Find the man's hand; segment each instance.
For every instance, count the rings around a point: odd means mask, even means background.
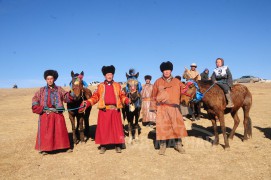
[[[87,108],[91,106],[91,103],[87,100],[82,102],[78,111],[80,113],[84,113]]]
[[[131,103],[131,100],[132,99],[128,98],[125,100],[125,104],[128,105]]]

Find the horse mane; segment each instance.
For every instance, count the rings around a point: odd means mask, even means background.
[[[212,85],[213,84],[212,80],[200,80],[197,82],[205,85]]]

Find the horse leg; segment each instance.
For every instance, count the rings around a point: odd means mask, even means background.
[[[225,146],[225,150],[228,150],[230,148],[226,132],[226,129],[224,117],[224,112],[220,112],[218,115],[219,121],[220,119],[220,124],[224,139]]]
[[[197,116],[196,119],[199,120],[200,120],[201,108],[201,102],[199,102],[195,104],[196,108],[196,112]]]
[[[89,138],[89,119],[91,108],[91,107],[87,109],[86,110],[84,114],[84,125],[85,129],[84,134],[85,134],[85,138]]]
[[[77,141],[76,131],[75,124],[75,116],[70,113],[69,112],[69,117],[72,127],[73,139],[73,143],[75,143],[76,145]]]
[[[247,140],[252,137],[252,130],[251,117],[250,119],[249,115],[250,107],[252,106],[245,106],[243,107],[244,117],[244,122],[243,120],[244,128],[244,139],[243,139],[244,141]]]
[[[195,118],[195,108],[194,103],[190,103],[190,107],[192,111],[192,116],[191,114],[192,121],[193,121],[197,120]]]
[[[231,115],[234,119],[234,125],[231,132],[230,131],[229,139],[231,139],[232,140],[235,133],[236,129],[238,126],[240,122],[240,120],[238,116],[237,111],[233,111],[235,112],[231,112]]]
[[[219,143],[219,138],[217,128],[217,124],[215,119],[213,117],[211,120],[213,126],[215,137],[213,144],[214,145],[218,145]]]
[[[139,137],[139,126],[138,122],[139,116],[139,112],[137,112],[135,115],[135,141],[138,141]],[[138,111],[140,110],[136,110]]]
[[[128,126],[128,134],[129,138],[128,143],[131,144],[132,144],[132,138],[133,140],[132,133],[132,120],[133,120],[131,115],[129,114],[127,114]],[[129,113],[131,113],[130,111]]]
[[[82,114],[78,117],[79,121],[79,129],[80,139],[81,143],[84,142],[85,138],[84,133],[83,122],[84,124],[84,118]]]

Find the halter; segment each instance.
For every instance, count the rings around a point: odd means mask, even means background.
[[[126,91],[128,95],[128,98],[132,100],[132,101],[129,105],[129,109],[132,113],[134,110],[134,108],[142,106],[139,104],[141,104],[139,92],[140,92],[139,87],[139,82],[136,77],[132,76],[129,76],[127,80]],[[132,93],[130,89],[130,84],[131,84],[136,88],[132,90],[134,91]],[[136,98],[134,99],[131,98],[133,93],[136,93]],[[131,107],[132,106],[134,107]]]
[[[189,97],[190,97],[191,101],[190,99],[190,102],[196,102],[196,103],[200,101],[201,101],[201,100],[204,96],[205,95],[201,93],[198,85],[197,82],[193,81],[194,80],[189,80],[184,88],[184,90],[180,93]],[[187,93],[188,89],[189,86],[193,84],[196,88],[196,92],[194,96],[195,96],[193,99],[192,94],[189,94]]]
[[[181,94],[185,95],[191,98],[192,98],[192,94],[188,94],[187,91],[188,91],[188,87],[194,83],[190,81],[189,81],[181,91]]]

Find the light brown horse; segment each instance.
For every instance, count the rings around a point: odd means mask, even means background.
[[[219,119],[222,132],[224,137],[225,149],[229,148],[229,144],[228,139],[226,133],[226,129],[224,117],[224,114],[230,113],[234,120],[234,125],[231,132],[230,131],[229,139],[233,139],[236,129],[240,122],[237,111],[242,107],[244,114],[244,122],[243,120],[244,128],[244,135],[243,140],[247,140],[248,138],[252,137],[252,130],[251,119],[249,115],[249,112],[252,105],[252,96],[250,92],[246,86],[239,84],[234,85],[231,90],[231,94],[234,105],[234,107],[226,110],[226,99],[223,90],[216,84],[214,84],[210,81],[195,81],[198,85],[199,89],[201,93],[205,93],[205,94],[202,100],[206,109],[213,126],[215,135],[214,144],[218,146],[219,140],[216,121],[216,117]],[[195,83],[190,83],[188,82],[185,87],[181,95],[181,103],[187,106],[189,102],[195,98],[197,87],[196,89]]]
[[[80,135],[80,141],[83,142],[87,140],[89,136],[89,117],[91,109],[91,106],[87,108],[86,108],[84,113],[78,113],[78,109],[83,101],[90,98],[92,96],[92,92],[88,88],[84,88],[83,83],[82,77],[84,74],[83,70],[79,75],[78,73],[74,74],[73,70],[71,73],[72,80],[70,84],[71,86],[71,90],[74,95],[73,96],[74,98],[72,102],[66,104],[69,110],[69,118],[71,122],[73,134],[73,141],[76,145],[79,142],[77,136]],[[75,128],[75,125],[75,117],[77,120],[77,124]]]

